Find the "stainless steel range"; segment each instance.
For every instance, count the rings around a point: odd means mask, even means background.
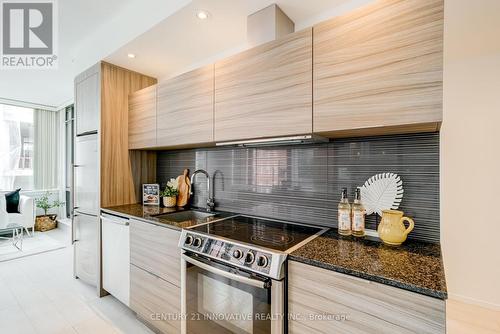
[[[182,256],[182,311],[184,315],[182,326],[182,333],[204,334],[215,333],[284,333],[286,325],[285,289],[286,279],[286,255],[327,230],[322,228],[286,222],[241,215],[229,218],[197,226],[183,230],[180,241],[180,245],[184,252]]]

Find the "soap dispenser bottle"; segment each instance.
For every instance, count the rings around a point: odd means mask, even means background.
[[[351,205],[349,204],[347,192],[347,188],[342,188],[341,199],[338,205],[338,233],[341,235],[347,236],[351,235]]]
[[[365,234],[365,219],[366,211],[362,203],[361,198],[361,190],[359,187],[356,189],[354,201],[352,205],[352,235],[356,237],[363,237]]]

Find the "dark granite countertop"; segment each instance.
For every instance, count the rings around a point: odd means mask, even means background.
[[[393,247],[387,246],[378,241],[351,237],[347,238],[339,236],[335,230],[330,230],[289,254],[289,260],[296,261],[373,281],[442,299],[447,299],[447,292],[440,245],[408,240],[400,247]],[[143,221],[165,227],[179,230],[212,221],[236,215],[235,213],[219,212],[214,216],[203,219],[198,219],[181,222],[169,221],[167,217],[160,217],[156,215],[185,211],[181,208],[165,208],[157,206],[144,206],[140,204],[126,205],[102,208],[102,211]]]
[[[290,254],[288,259],[300,262],[396,287],[419,293],[441,299],[447,299],[447,292],[440,245],[407,240],[401,247],[393,247],[387,246],[378,241],[363,239],[357,240],[353,237],[346,238],[339,236],[335,230],[330,230]]]
[[[180,208],[168,208],[157,206],[150,206],[139,204],[131,204],[129,205],[125,205],[102,208],[102,211],[139,220],[160,226],[175,229],[181,230],[182,228],[186,228],[235,215],[234,213],[222,212],[218,212],[213,216],[203,219],[196,219],[180,222],[170,221],[167,216],[158,217],[157,215],[186,211],[186,209]],[[202,209],[197,211],[203,211]]]

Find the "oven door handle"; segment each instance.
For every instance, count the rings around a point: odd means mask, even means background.
[[[229,272],[223,270],[209,265],[200,261],[194,259],[186,254],[182,254],[182,259],[198,267],[207,271],[241,283],[249,285],[260,288],[266,289],[270,287],[269,281],[263,281],[242,276]]]

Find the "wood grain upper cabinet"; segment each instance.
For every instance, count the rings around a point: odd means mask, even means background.
[[[222,141],[312,133],[312,29],[306,29],[251,49],[216,63],[215,68],[215,141]]]
[[[158,84],[157,140],[157,146],[166,146],[187,145],[213,142],[213,108],[214,70],[213,65],[208,65]]]
[[[129,95],[129,115],[128,119],[129,149],[133,149],[150,148],[156,146],[156,123],[157,119],[156,115],[157,97],[157,85],[154,85],[135,92]]]
[[[428,130],[436,130],[436,124],[442,120],[443,23],[443,0],[381,0],[353,12],[314,26],[314,132],[329,132],[356,129],[386,127],[415,124],[429,125]]]

